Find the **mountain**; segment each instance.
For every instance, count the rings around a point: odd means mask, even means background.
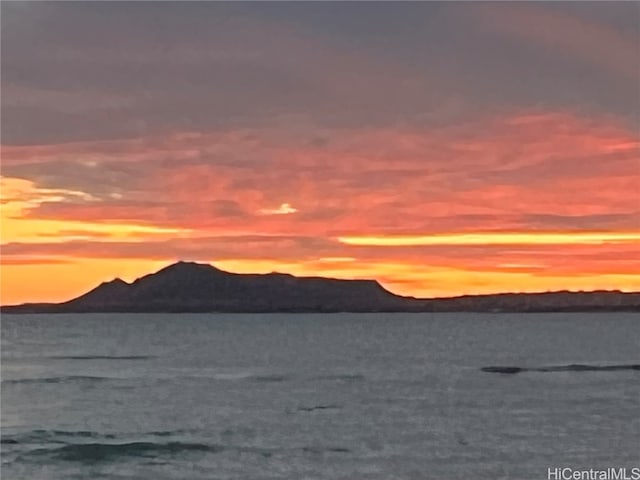
[[[343,280],[312,277],[300,278],[281,273],[259,274],[236,274],[223,271],[210,265],[187,262],[178,262],[155,273],[144,276],[129,284],[120,279],[103,283],[87,293],[70,301],[58,304],[32,304],[2,308],[6,312],[34,311],[63,312],[235,312],[319,311],[374,311],[402,309],[407,300],[385,290],[378,282],[370,280]]]
[[[296,277],[282,273],[259,274],[238,274],[226,272],[209,265],[189,262],[179,262],[129,283],[119,279],[103,283],[85,294],[66,302],[55,304],[27,304],[2,307],[2,312],[10,313],[143,312],[400,312],[437,311],[570,311],[627,310],[640,311],[640,293],[624,293],[616,291],[581,292],[558,292],[531,294],[507,294],[468,296],[442,299],[420,299],[398,296],[386,290],[375,280],[345,280],[317,277]]]

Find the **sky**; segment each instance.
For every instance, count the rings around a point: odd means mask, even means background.
[[[229,271],[377,279],[394,293],[424,297],[501,292],[613,289],[640,291],[640,2],[325,2],[1,2],[1,274],[0,303],[63,301],[117,276],[129,281],[180,259],[210,263]]]

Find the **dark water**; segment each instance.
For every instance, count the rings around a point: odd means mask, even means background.
[[[462,315],[458,314],[341,314],[333,315],[108,315],[2,316],[2,479],[211,479],[544,479],[549,467],[599,468],[638,465],[640,458],[640,371],[632,367],[640,362],[640,318],[631,314]],[[505,372],[480,369],[506,366]]]

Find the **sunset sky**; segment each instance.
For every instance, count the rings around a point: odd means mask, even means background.
[[[640,2],[500,3],[332,3],[2,2],[1,304],[66,300],[117,276],[129,281],[179,259],[206,262],[233,272],[280,272],[348,278],[375,278],[396,294],[440,296],[490,292],[607,289],[640,290]]]

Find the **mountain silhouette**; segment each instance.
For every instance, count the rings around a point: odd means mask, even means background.
[[[3,312],[24,313],[138,312],[403,312],[436,311],[544,311],[640,310],[640,293],[624,293],[616,291],[576,292],[556,292],[532,294],[506,294],[467,296],[438,299],[419,299],[395,295],[384,288],[376,280],[347,280],[317,277],[298,277],[281,273],[259,274],[237,274],[224,271],[208,264],[181,261],[128,283],[118,278],[101,284],[83,295],[66,302],[54,304],[27,304],[1,307]]]

